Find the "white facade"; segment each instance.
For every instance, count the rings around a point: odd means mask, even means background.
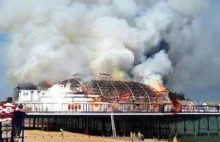
[[[182,106],[182,112],[192,112],[197,111],[197,107],[194,101],[186,100],[181,100],[179,101]]]
[[[119,111],[136,111],[153,112],[153,111],[157,112],[159,109],[159,105],[146,104],[145,107],[143,105],[137,106],[141,108],[134,108],[133,104],[122,104],[114,103],[100,102],[101,100],[101,94],[99,95],[86,94],[83,90],[85,90],[82,85],[77,85],[73,87],[72,88],[70,83],[66,83],[65,85],[63,84],[56,84],[46,90],[19,90],[19,95],[18,99],[17,104],[21,103],[24,104],[24,108],[28,111],[34,111],[39,112],[46,111],[61,112],[59,111],[72,112],[95,111],[95,112],[99,111],[103,112],[104,111],[110,111],[114,110]],[[162,103],[166,100],[167,100],[167,105],[165,105],[164,111],[170,111],[172,107],[173,106],[169,104],[170,102],[168,95],[162,95],[160,98],[159,96],[157,102]],[[143,110],[139,109],[142,108]]]
[[[203,109],[206,111],[215,112],[219,112],[220,102],[218,101],[206,101],[202,103]]]
[[[48,91],[43,90],[20,90],[19,93],[18,101],[21,102],[30,102],[40,100],[38,99],[45,95],[46,92]]]
[[[62,84],[56,84],[47,90],[19,90],[19,95],[17,103],[16,101],[17,104],[21,103],[24,104],[25,107],[30,108],[31,111],[68,111],[68,105],[74,103],[80,102],[81,103],[88,102],[92,102],[94,99],[95,98],[99,97],[99,95],[89,95],[83,94],[82,89],[81,87],[76,88],[77,90],[80,94],[74,94],[74,93],[70,88],[70,84],[68,84],[65,86]]]

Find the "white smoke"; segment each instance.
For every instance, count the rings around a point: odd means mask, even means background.
[[[158,83],[163,84],[162,79],[162,77],[167,76],[169,76],[172,71],[172,66],[171,62],[168,58],[165,52],[163,51],[161,51],[154,56],[155,57],[150,58],[141,64],[137,65],[133,70],[133,74],[137,76],[134,77],[136,78],[140,77],[142,80],[141,81],[147,84],[150,84],[151,86],[151,82],[153,85],[155,82]],[[163,62],[163,64],[160,63]]]
[[[9,35],[9,45],[7,54],[8,68],[8,76],[14,82],[29,82],[38,83],[43,80],[58,81],[68,78],[73,74],[78,73],[93,74],[106,73],[113,74],[113,76],[122,75],[130,75],[135,78],[142,77],[142,81],[149,84],[152,80],[162,84],[164,78],[169,78],[175,70],[176,64],[182,61],[182,55],[192,49],[192,22],[197,15],[202,11],[207,8],[208,4],[203,0],[195,2],[190,0],[180,1],[168,0],[168,2],[164,0],[94,0],[90,1],[82,0],[22,0],[18,1],[10,0],[0,0],[0,31]],[[170,52],[160,51],[159,45],[161,40],[165,40],[170,46]],[[152,56],[152,50],[156,52]]]

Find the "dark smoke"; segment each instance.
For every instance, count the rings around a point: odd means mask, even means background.
[[[21,89],[30,90],[34,90],[38,89],[37,85],[36,85],[32,83],[19,83],[16,88],[16,89],[21,90]]]

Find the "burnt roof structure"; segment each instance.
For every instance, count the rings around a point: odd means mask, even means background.
[[[169,101],[168,92],[166,93],[159,92],[157,91],[153,88],[147,85],[138,82],[130,81],[121,81],[108,79],[106,80],[102,78],[103,79],[91,79],[90,81],[84,82],[81,79],[77,78],[72,78],[61,82],[59,83],[65,85],[70,84],[71,91],[72,90],[76,90],[77,86],[82,88],[82,92],[89,95],[100,95],[103,101],[112,102],[110,101],[122,103],[137,102],[158,103],[163,104],[161,103],[166,103]]]

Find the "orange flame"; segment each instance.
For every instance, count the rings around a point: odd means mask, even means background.
[[[120,98],[119,103],[124,103],[131,98],[131,94],[127,92],[127,93],[120,94]]]
[[[176,99],[173,99],[172,102],[173,106],[174,104],[175,110],[176,112],[180,112],[182,109],[180,102]]]
[[[151,83],[150,86],[151,86],[159,92],[161,93],[168,94],[169,92],[166,87],[159,83],[153,82],[155,83]]]
[[[91,91],[93,90],[86,85],[82,85],[84,91],[88,93],[86,94],[94,94],[94,91]]]

